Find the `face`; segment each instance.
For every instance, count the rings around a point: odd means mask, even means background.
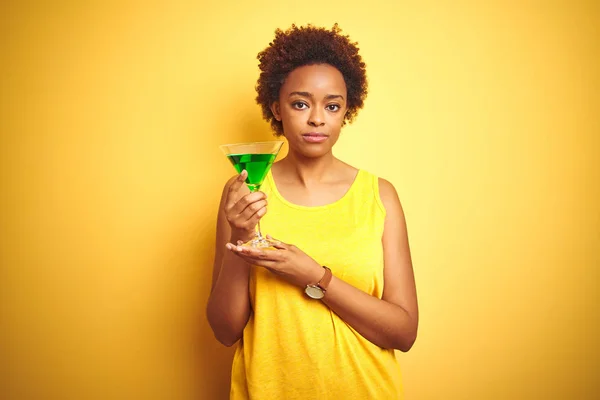
[[[289,74],[280,90],[279,101],[273,104],[271,108],[276,119],[282,121],[284,134],[289,143],[290,152],[295,152],[305,157],[314,158],[328,154],[338,139],[346,111],[347,90],[343,75],[333,66],[325,64],[298,67]]]

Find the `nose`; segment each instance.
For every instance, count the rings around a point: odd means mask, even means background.
[[[324,125],[325,121],[324,120],[324,110],[323,110],[319,107],[313,107],[311,110],[308,121],[309,125],[316,127]]]

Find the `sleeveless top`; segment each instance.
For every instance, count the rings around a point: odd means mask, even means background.
[[[384,349],[368,341],[320,301],[309,298],[300,287],[290,284],[261,267],[253,266],[249,283],[249,293],[252,311],[234,356],[232,371],[230,398],[236,400],[244,399],[273,400],[285,399],[386,400],[403,398],[400,380],[400,369],[393,349]],[[382,237],[386,212],[380,198],[377,177],[360,169],[348,192],[339,201],[323,206],[309,207],[292,204],[279,195],[270,171],[261,189],[267,196],[267,214],[261,219],[261,231],[287,243],[295,245],[322,265],[328,266],[336,277],[371,295],[381,298],[383,291],[383,256]]]

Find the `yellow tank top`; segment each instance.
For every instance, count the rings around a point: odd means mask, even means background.
[[[252,312],[235,353],[232,368],[231,399],[276,400],[284,399],[387,400],[403,399],[400,379],[400,370],[393,350],[383,349],[364,338],[320,301],[311,299],[305,295],[303,289],[285,282],[263,268],[253,266],[249,286]],[[315,207],[298,206],[285,200],[278,192],[270,171],[261,190],[268,195],[268,212],[261,221],[262,232],[283,241],[297,246],[321,264],[329,267],[335,276],[380,299],[383,292],[383,256],[382,241],[385,213],[380,197],[377,177],[361,169],[348,192],[336,203]]]

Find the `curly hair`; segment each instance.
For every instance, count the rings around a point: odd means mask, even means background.
[[[363,107],[367,92],[366,66],[358,52],[358,43],[351,41],[347,35],[342,35],[337,22],[331,30],[315,27],[310,24],[304,27],[297,27],[294,23],[286,32],[278,28],[275,32],[275,38],[268,47],[258,54],[259,66],[261,72],[255,88],[257,92],[256,102],[261,106],[264,119],[271,124],[276,136],[281,136],[283,132],[282,122],[276,120],[270,108],[273,103],[278,101],[280,89],[289,73],[300,66],[319,64],[328,64],[339,70],[344,78],[347,89],[347,111],[344,118],[343,125],[354,120],[359,110]]]

